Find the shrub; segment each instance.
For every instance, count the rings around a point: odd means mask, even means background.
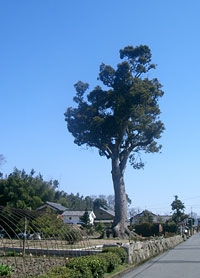
[[[66,265],[67,268],[76,270],[77,271],[81,271],[79,272],[83,275],[80,277],[87,277],[87,278],[91,277],[95,277],[99,278],[103,277],[103,276],[107,269],[106,261],[103,257],[101,258],[96,255],[90,255],[92,256],[88,256],[76,258],[71,259]]]
[[[105,252],[100,254],[96,255],[87,256],[76,258],[71,259],[66,265],[67,268],[75,270],[80,272],[82,276],[80,277],[88,277],[86,278],[94,277],[99,278],[103,277],[104,273],[106,272],[110,272],[114,270],[116,266],[122,263],[122,261],[118,253],[116,252]]]
[[[47,274],[37,277],[38,278],[78,278],[87,277],[85,276],[84,276],[80,273],[81,272],[73,269],[71,269],[61,266],[57,266],[53,268],[52,267],[51,272],[50,270]]]
[[[102,234],[104,230],[105,232],[105,228],[106,228],[104,223],[98,222],[100,223],[95,224],[95,230],[101,234],[101,232]]]
[[[141,223],[143,224],[138,224],[134,226],[135,230],[136,233],[143,236],[143,237],[147,237],[155,235],[158,235],[159,233],[159,227],[157,223]]]
[[[67,268],[72,269],[81,273],[82,276],[80,277],[85,278],[92,278],[92,273],[88,265],[87,257],[89,256],[84,256],[86,257],[82,257],[74,258],[70,259],[69,262],[67,262],[66,266]]]
[[[89,267],[92,273],[93,277],[99,278],[103,278],[104,277],[104,273],[105,273],[107,269],[106,266],[106,262],[105,258],[101,257],[103,258],[96,256],[98,255],[94,255],[92,256],[88,256],[87,260],[88,264]]]
[[[167,222],[163,224],[163,232],[166,232],[175,234],[177,231],[177,225],[173,222]]]
[[[13,271],[12,267],[7,265],[4,265],[0,263],[0,277],[6,276],[10,275]]]
[[[106,259],[104,260],[105,262],[106,272],[108,272],[108,273],[112,271],[116,268],[117,265],[121,264],[121,260],[118,254],[111,252],[106,252],[108,253],[104,252],[106,253],[102,253],[97,256]]]
[[[104,252],[97,255],[86,256],[73,258],[67,262],[65,267],[61,266],[53,267],[47,274],[37,277],[38,278],[104,278],[104,273],[113,271],[117,265],[121,264],[125,259],[127,257],[126,252],[123,248],[117,248],[104,248]]]
[[[104,247],[102,251],[103,251],[103,253],[111,252],[115,253],[120,257],[122,265],[123,264],[127,262],[127,260],[128,256],[126,250],[124,248],[116,247]]]

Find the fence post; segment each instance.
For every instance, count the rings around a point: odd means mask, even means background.
[[[26,238],[27,224],[27,220],[25,216],[24,221],[24,227],[23,242],[23,249],[22,253],[23,257],[25,257],[26,243]]]

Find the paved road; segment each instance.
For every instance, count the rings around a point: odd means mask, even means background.
[[[186,241],[182,243],[173,249],[168,251],[165,253],[153,259],[138,267],[132,271],[120,277],[127,278],[135,278],[133,277],[142,278],[200,278],[200,234],[196,234]]]

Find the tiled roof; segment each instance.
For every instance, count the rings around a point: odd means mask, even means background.
[[[84,215],[85,211],[72,211],[68,210],[64,212],[63,211],[62,216],[79,216],[79,217]],[[88,211],[88,215],[89,214],[93,211]]]
[[[53,208],[57,209],[55,210],[63,211],[63,212],[68,209],[60,204],[52,202],[48,202],[48,201],[45,203]]]
[[[101,210],[106,212],[113,216],[115,216],[115,212],[111,209],[107,207],[104,207],[100,206],[99,209],[101,209]]]

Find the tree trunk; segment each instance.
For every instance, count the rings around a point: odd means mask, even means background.
[[[123,173],[122,169],[120,169],[120,167],[119,162],[117,158],[112,158],[112,177],[114,189],[115,197],[115,215],[114,219],[113,226],[114,237],[127,238],[130,234],[130,232],[127,225],[127,204],[125,188]]]

